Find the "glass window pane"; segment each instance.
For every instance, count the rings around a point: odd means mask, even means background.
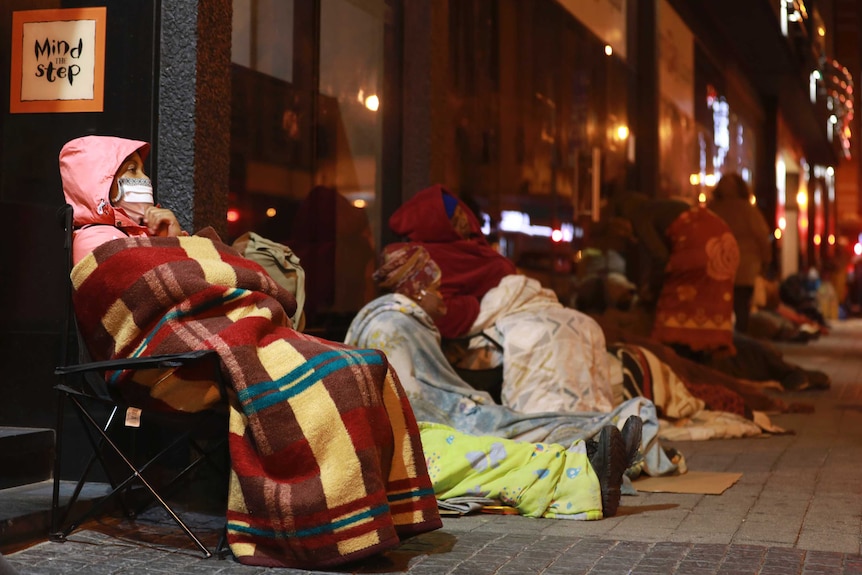
[[[331,324],[333,317],[350,317],[375,295],[371,276],[375,262],[373,234],[378,218],[382,137],[382,102],[385,0],[234,0],[232,62],[231,183],[228,222],[229,241],[250,230],[289,246],[300,256],[306,275],[308,325],[313,329],[322,323]]]

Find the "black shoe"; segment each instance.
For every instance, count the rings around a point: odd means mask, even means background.
[[[626,446],[619,429],[612,425],[608,425],[602,428],[591,447],[590,442],[587,442],[587,452],[590,463],[599,479],[601,493],[603,517],[609,517],[615,515],[618,508],[621,495],[622,478],[626,468]]]
[[[621,434],[625,444],[626,454],[626,469],[630,468],[636,463],[639,456],[642,440],[643,420],[638,416],[632,415],[626,421],[622,429]]]

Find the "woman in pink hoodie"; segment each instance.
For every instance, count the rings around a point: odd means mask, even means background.
[[[60,153],[60,169],[66,201],[74,208],[73,225],[75,229],[73,238],[73,263],[77,263],[86,255],[105,242],[125,236],[153,236],[174,237],[185,234],[173,212],[155,204],[151,181],[144,172],[143,163],[149,153],[150,145],[145,142],[109,136],[93,136],[77,138],[65,144]]]
[[[221,374],[232,389],[229,405],[231,471],[227,510],[227,542],[240,563],[271,567],[326,568],[351,562],[397,547],[402,539],[442,526],[421,446],[417,423],[399,380],[381,351],[352,348],[295,331],[289,318],[296,311],[296,299],[253,261],[245,258],[206,228],[187,238],[172,212],[154,205],[152,186],[141,165],[150,147],[145,142],[91,135],[68,142],[59,156],[65,196],[74,209],[72,296],[79,330],[94,360],[133,358],[211,349],[219,355]],[[124,397],[147,409],[195,412],[212,406],[220,395],[209,374],[187,365],[152,378],[131,370],[106,372],[107,381]]]

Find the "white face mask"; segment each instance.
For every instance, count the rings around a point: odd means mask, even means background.
[[[148,178],[121,178],[117,180],[118,188],[118,197],[113,203],[115,207],[122,208],[125,213],[132,219],[138,221],[138,223],[143,224],[143,218],[148,208],[154,205],[154,198],[152,184]]]

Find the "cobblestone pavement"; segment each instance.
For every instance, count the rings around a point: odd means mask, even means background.
[[[742,472],[742,478],[720,496],[645,492],[623,498],[618,516],[600,521],[585,522],[488,515],[444,519],[444,528],[412,539],[385,555],[331,573],[407,573],[412,575],[631,574],[720,574],[725,575],[862,574],[862,483],[859,479],[862,441],[862,319],[836,323],[832,334],[808,345],[781,345],[788,360],[829,373],[834,383],[829,391],[784,393],[782,399],[812,403],[816,412],[774,415],[773,422],[796,433],[747,439],[673,443],[685,454],[690,470]],[[172,524],[155,512],[131,523],[109,518],[73,533],[66,543],[41,542],[4,557],[21,575],[185,573],[241,574],[272,573],[267,569],[242,566],[230,559],[203,559]],[[205,542],[215,548],[223,522],[217,515],[198,514],[191,521],[205,536]],[[277,573],[309,573],[285,568]]]

